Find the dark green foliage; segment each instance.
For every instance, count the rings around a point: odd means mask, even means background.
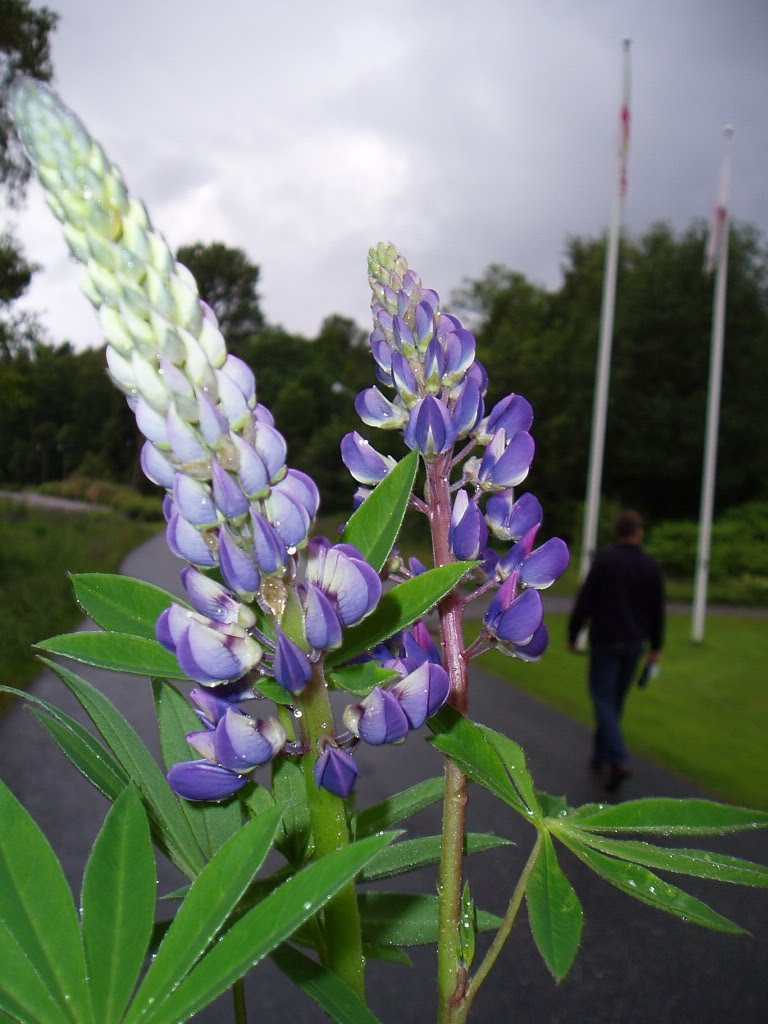
[[[257,288],[261,268],[252,263],[243,249],[230,247],[220,242],[196,243],[178,248],[177,257],[194,275],[201,296],[214,311],[230,352],[247,360],[254,340],[265,326]]]
[[[604,493],[618,504],[638,507],[649,519],[695,517],[698,509],[709,357],[713,282],[702,270],[705,229],[700,223],[678,236],[668,225],[657,224],[639,239],[624,240],[621,251],[604,474]],[[550,293],[504,267],[491,266],[482,280],[469,282],[456,297],[460,306],[480,317],[477,326],[479,357],[488,367],[496,391],[488,395],[491,402],[510,390],[524,394],[534,405],[537,454],[529,484],[548,509],[547,529],[574,537],[585,485],[605,247],[603,239],[574,239],[568,242],[561,288]],[[732,227],[718,470],[718,503],[721,508],[762,495],[768,467],[768,412],[756,382],[768,374],[768,262],[764,245],[750,226]]]

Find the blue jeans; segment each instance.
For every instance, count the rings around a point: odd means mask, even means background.
[[[642,644],[594,644],[590,651],[589,674],[589,690],[593,702],[596,726],[592,764],[595,768],[628,764],[629,759],[621,730],[621,716],[625,699],[643,649]]]

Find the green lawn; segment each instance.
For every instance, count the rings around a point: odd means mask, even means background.
[[[768,810],[768,773],[765,768],[768,751],[768,619],[708,615],[705,644],[695,645],[690,642],[690,616],[671,615],[668,624],[668,637],[660,674],[644,691],[634,687],[629,696],[625,717],[625,737],[632,750],[646,756],[732,802]],[[586,691],[586,658],[569,654],[565,647],[565,615],[550,615],[546,618],[552,638],[550,648],[539,663],[526,664],[490,651],[479,663],[581,722],[592,724],[591,708]]]
[[[116,571],[127,553],[158,530],[158,524],[134,522],[114,513],[74,512],[33,509],[17,503],[0,500],[0,528],[3,534],[0,549],[0,606],[3,610],[0,626],[0,683],[22,687],[40,670],[30,645],[42,639],[70,629],[83,616],[74,601],[66,572],[95,571]],[[0,695],[0,713],[5,708],[4,695]]]

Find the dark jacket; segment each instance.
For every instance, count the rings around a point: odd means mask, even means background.
[[[598,552],[579,594],[569,621],[568,632],[569,643],[573,644],[582,627],[589,621],[590,644],[616,643],[639,644],[647,642],[651,650],[659,651],[663,643],[665,614],[663,580],[660,568],[655,559],[635,543],[617,543]]]

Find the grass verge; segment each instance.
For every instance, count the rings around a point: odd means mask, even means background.
[[[625,737],[631,749],[686,777],[716,795],[737,804],[768,810],[768,788],[765,781],[765,754],[768,729],[768,630],[765,619],[718,615],[708,615],[705,644],[695,646],[690,640],[690,616],[670,615],[668,622],[668,636],[659,677],[644,690],[633,687],[628,697],[624,721]],[[565,615],[547,615],[547,621],[553,641],[542,661],[528,665],[491,651],[480,659],[479,664],[584,724],[592,725],[592,712],[586,689],[586,658],[573,656],[565,648]]]
[[[3,543],[0,549],[0,605],[4,610],[0,627],[2,658],[0,662],[0,682],[21,688],[37,674],[39,666],[31,649],[33,643],[71,628],[83,616],[74,601],[67,573],[87,571],[116,571],[128,552],[158,531],[158,525],[133,521],[114,513],[83,512],[79,513],[34,509],[14,502],[0,501]],[[0,714],[8,704],[5,695],[0,695]]]

